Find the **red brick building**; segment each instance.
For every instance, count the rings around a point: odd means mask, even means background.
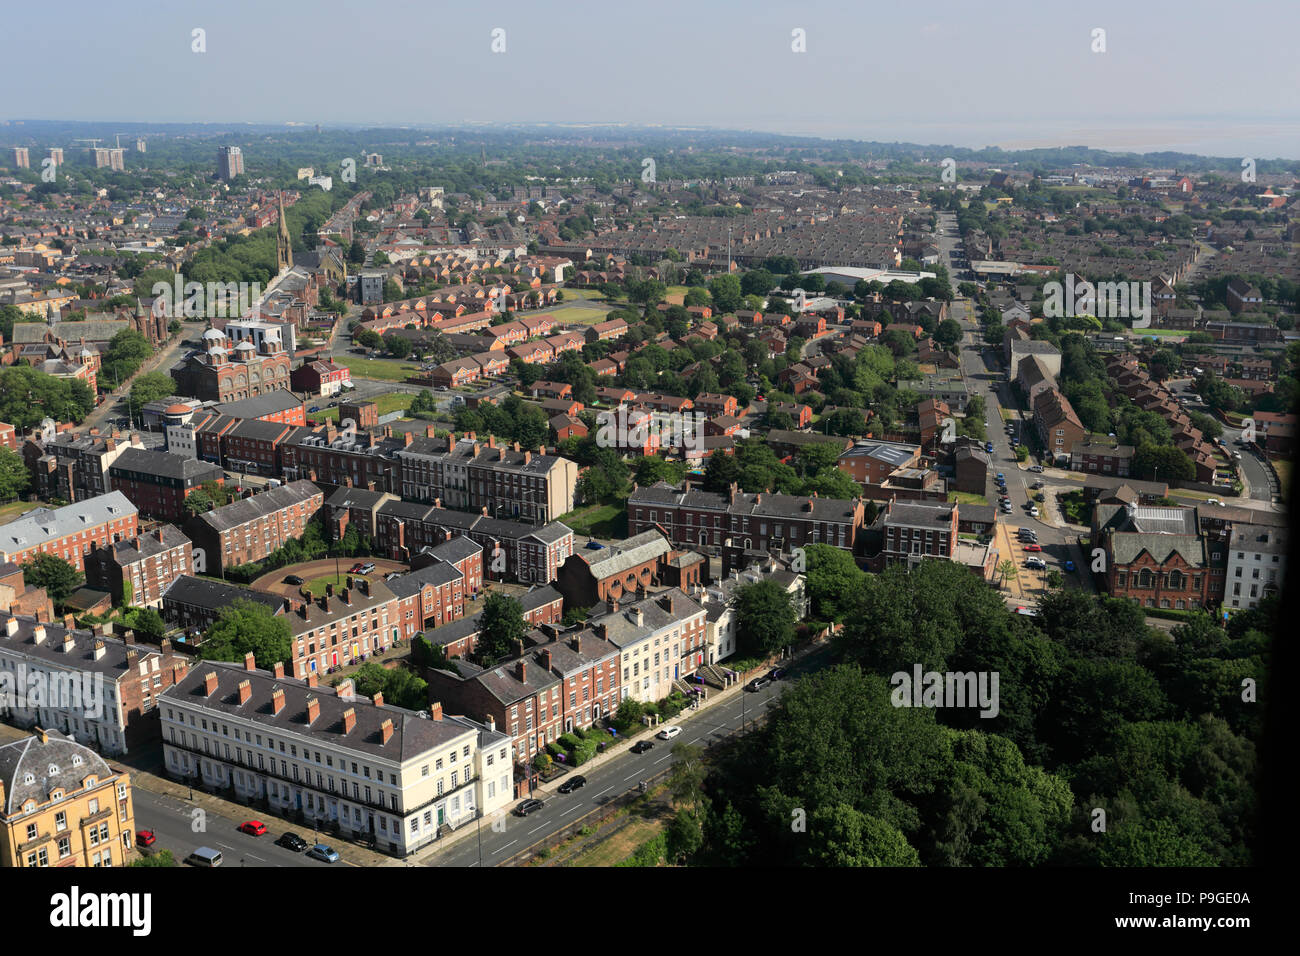
[[[163,524],[147,533],[94,549],[86,560],[87,584],[109,591],[115,605],[128,604],[139,607],[160,607],[164,594],[179,576],[194,573],[191,540],[173,525]],[[128,584],[130,595],[127,600]]]
[[[323,504],[323,493],[312,482],[299,480],[280,487],[273,488],[189,519],[183,527],[197,549],[203,549],[202,569],[211,574],[221,573],[224,569],[263,559],[291,538],[301,538],[307,524]]]
[[[108,470],[113,487],[124,494],[143,514],[168,521],[180,521],[187,517],[185,498],[205,482],[224,483],[225,474],[222,468],[212,463],[151,450],[129,448],[120,455]]]

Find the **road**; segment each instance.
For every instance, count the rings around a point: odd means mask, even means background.
[[[1238,463],[1244,482],[1248,489],[1245,498],[1260,502],[1281,503],[1280,492],[1272,470],[1264,461],[1260,453],[1251,444],[1240,444],[1242,430],[1233,428],[1225,424],[1221,440],[1225,451],[1229,454],[1240,453],[1241,457]],[[1191,400],[1196,393],[1193,379],[1166,380],[1166,385],[1187,411],[1214,417],[1208,405]]]
[[[184,343],[198,338],[206,326],[206,320],[197,322],[184,322],[180,333],[169,341],[160,352],[146,360],[138,374],[157,371],[168,375],[171,369],[190,348]],[[82,428],[87,431],[92,427],[102,427],[108,419],[127,419],[129,412],[125,400],[130,388],[130,382],[125,382],[119,392],[113,393],[91,412],[82,423]],[[160,445],[163,439],[160,433],[156,442]]]
[[[1005,381],[999,350],[984,345],[975,324],[963,319],[963,326],[967,331],[960,355],[962,371],[974,394],[982,394],[986,402],[986,431],[993,448],[985,495],[992,504],[998,502],[1000,494],[995,481],[997,473],[1004,474],[1011,511],[1006,513],[997,505],[996,545],[1002,560],[1011,560],[1018,566],[1017,576],[1006,581],[1008,602],[1014,605],[1026,604],[1046,591],[1046,582],[1051,569],[1060,570],[1067,586],[1095,590],[1085,557],[1078,545],[1076,533],[1044,519],[1054,517],[1059,524],[1064,524],[1051,501],[1057,489],[1067,490],[1073,487],[1070,483],[1059,484],[1050,471],[1042,475],[1024,470],[1033,462],[1028,460],[1023,468],[1016,460],[1011,443],[1013,437],[1019,440],[1030,424],[1016,408],[1009,383]],[[1032,529],[1042,550],[1035,555],[1043,559],[1047,567],[1041,570],[1029,569],[1025,563],[1028,556],[1015,536],[1018,528]],[[1032,484],[1041,479],[1045,482],[1043,503],[1034,502]],[[1002,408],[1010,409],[1012,428],[1009,432],[1002,421]],[[1037,504],[1041,516],[1032,518],[1027,509],[1030,504]],[[1075,572],[1066,571],[1066,560],[1074,561]]]
[[[587,779],[586,785],[568,796],[555,793],[542,796],[544,807],[522,818],[513,814],[503,819],[504,831],[480,825],[477,836],[467,836],[446,850],[422,859],[423,866],[495,866],[584,815],[638,786],[640,780],[660,772],[670,765],[672,747],[679,742],[705,746],[722,739],[764,712],[777,700],[787,681],[782,679],[757,692],[743,690],[726,700],[705,706],[700,712],[685,711],[666,724],[681,726],[684,732],[672,741],[653,739],[655,747],[642,755],[625,750],[596,769],[582,772]],[[791,667],[794,676],[825,664],[829,657],[828,651],[818,650]]]
[[[137,787],[133,789],[136,830],[153,830],[158,840],[152,849],[169,849],[179,863],[198,847],[205,846],[218,850],[223,854],[223,866],[274,867],[331,865],[278,846],[274,842],[283,832],[295,832],[309,843],[314,842],[315,832],[309,826],[292,829],[289,824],[275,816],[260,817],[251,808],[245,818],[237,819],[204,811],[198,817],[194,816],[195,808],[188,802]],[[237,830],[241,822],[257,818],[267,824],[268,832],[259,838]],[[319,840],[334,847],[346,863],[346,846],[332,843],[326,835]]]

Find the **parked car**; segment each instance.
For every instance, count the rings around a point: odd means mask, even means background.
[[[1029,514],[1033,517],[1039,517],[1040,513],[1039,509],[1035,506],[1031,505],[1028,509]]]
[[[274,844],[295,852],[302,852],[308,848],[309,844],[296,833],[287,832],[278,837]]]
[[[544,802],[537,799],[527,799],[518,804],[514,809],[514,813],[519,816],[524,817],[543,808]]]
[[[583,776],[579,775],[570,778],[560,785],[558,792],[562,794],[568,794],[584,786],[588,780]]]
[[[317,843],[307,850],[306,856],[328,863],[332,863],[337,862],[341,859],[338,853],[330,846],[323,844]]]
[[[994,449],[992,442],[985,442],[985,449],[986,453],[992,453]]]
[[[348,574],[357,574],[362,573],[363,563],[361,562],[357,562],[349,568]]]
[[[670,740],[681,734],[681,728],[678,726],[669,726],[662,729],[657,735],[658,738],[664,740]]]
[[[361,565],[360,572],[362,574],[369,574],[375,571],[376,567],[373,562],[367,562]]]
[[[1029,472],[1039,473],[1043,473],[1044,469],[1042,465],[1036,464],[1028,468]]]
[[[1041,489],[1045,487],[1045,481],[1040,480],[1033,483],[1031,487],[1035,490]]]
[[[785,676],[786,669],[781,667],[776,667],[767,675],[774,681],[778,680]]]
[[[141,830],[136,833],[136,842],[138,846],[147,847],[152,846],[156,841],[156,836],[154,832],[146,829],[147,830]]]
[[[303,578],[297,575],[290,574],[283,579],[284,583],[295,586],[301,586],[305,584],[305,582]]]
[[[995,481],[1002,483],[1005,483],[1005,477],[1003,473],[996,473],[995,477]]]
[[[1026,567],[1033,569],[1045,569],[1047,565],[1043,559],[1036,557],[1029,557],[1025,563]]]
[[[1042,550],[1040,545],[1036,543],[1031,543],[1023,546],[1023,550],[1026,552],[1041,552]]]
[[[312,413],[320,411],[320,406],[312,406],[307,410]]]
[[[220,866],[223,860],[222,854],[218,851],[208,847],[199,847],[186,858],[185,862],[190,865],[200,867],[212,868]]]
[[[585,547],[588,549],[595,550],[604,549],[605,545],[593,540],[588,541]]]
[[[263,835],[267,832],[267,828],[265,824],[256,820],[243,822],[238,828],[240,831],[250,835],[257,836]]]
[[[764,676],[760,676],[750,681],[746,686],[746,690],[756,692],[771,683],[770,677]]]
[[[1064,563],[1064,569],[1068,572],[1073,572],[1076,570],[1076,566],[1073,560],[1067,559]]]
[[[631,749],[631,753],[640,754],[645,753],[654,747],[653,741],[645,740],[640,740]]]

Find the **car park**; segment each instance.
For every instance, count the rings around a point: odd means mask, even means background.
[[[669,726],[664,728],[656,735],[659,739],[666,740],[672,739],[681,734],[681,728],[678,726]]]
[[[514,809],[514,813],[519,816],[524,817],[543,808],[544,802],[537,799],[527,799],[518,804]]]
[[[578,775],[568,779],[558,787],[558,792],[562,794],[568,794],[584,786],[587,781],[584,776]]]
[[[308,848],[309,844],[297,834],[292,832],[286,832],[276,839],[275,843],[276,845],[290,850],[294,852],[302,852]]]
[[[331,863],[337,862],[341,859],[338,853],[330,846],[323,844],[317,843],[307,850],[307,856],[324,862]]]
[[[632,753],[641,754],[646,752],[654,747],[654,742],[647,740],[640,740],[631,749],[630,747]]]

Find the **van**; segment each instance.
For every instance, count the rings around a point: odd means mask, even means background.
[[[222,855],[219,851],[206,847],[199,847],[187,857],[185,863],[199,867],[219,867],[222,863]]]

